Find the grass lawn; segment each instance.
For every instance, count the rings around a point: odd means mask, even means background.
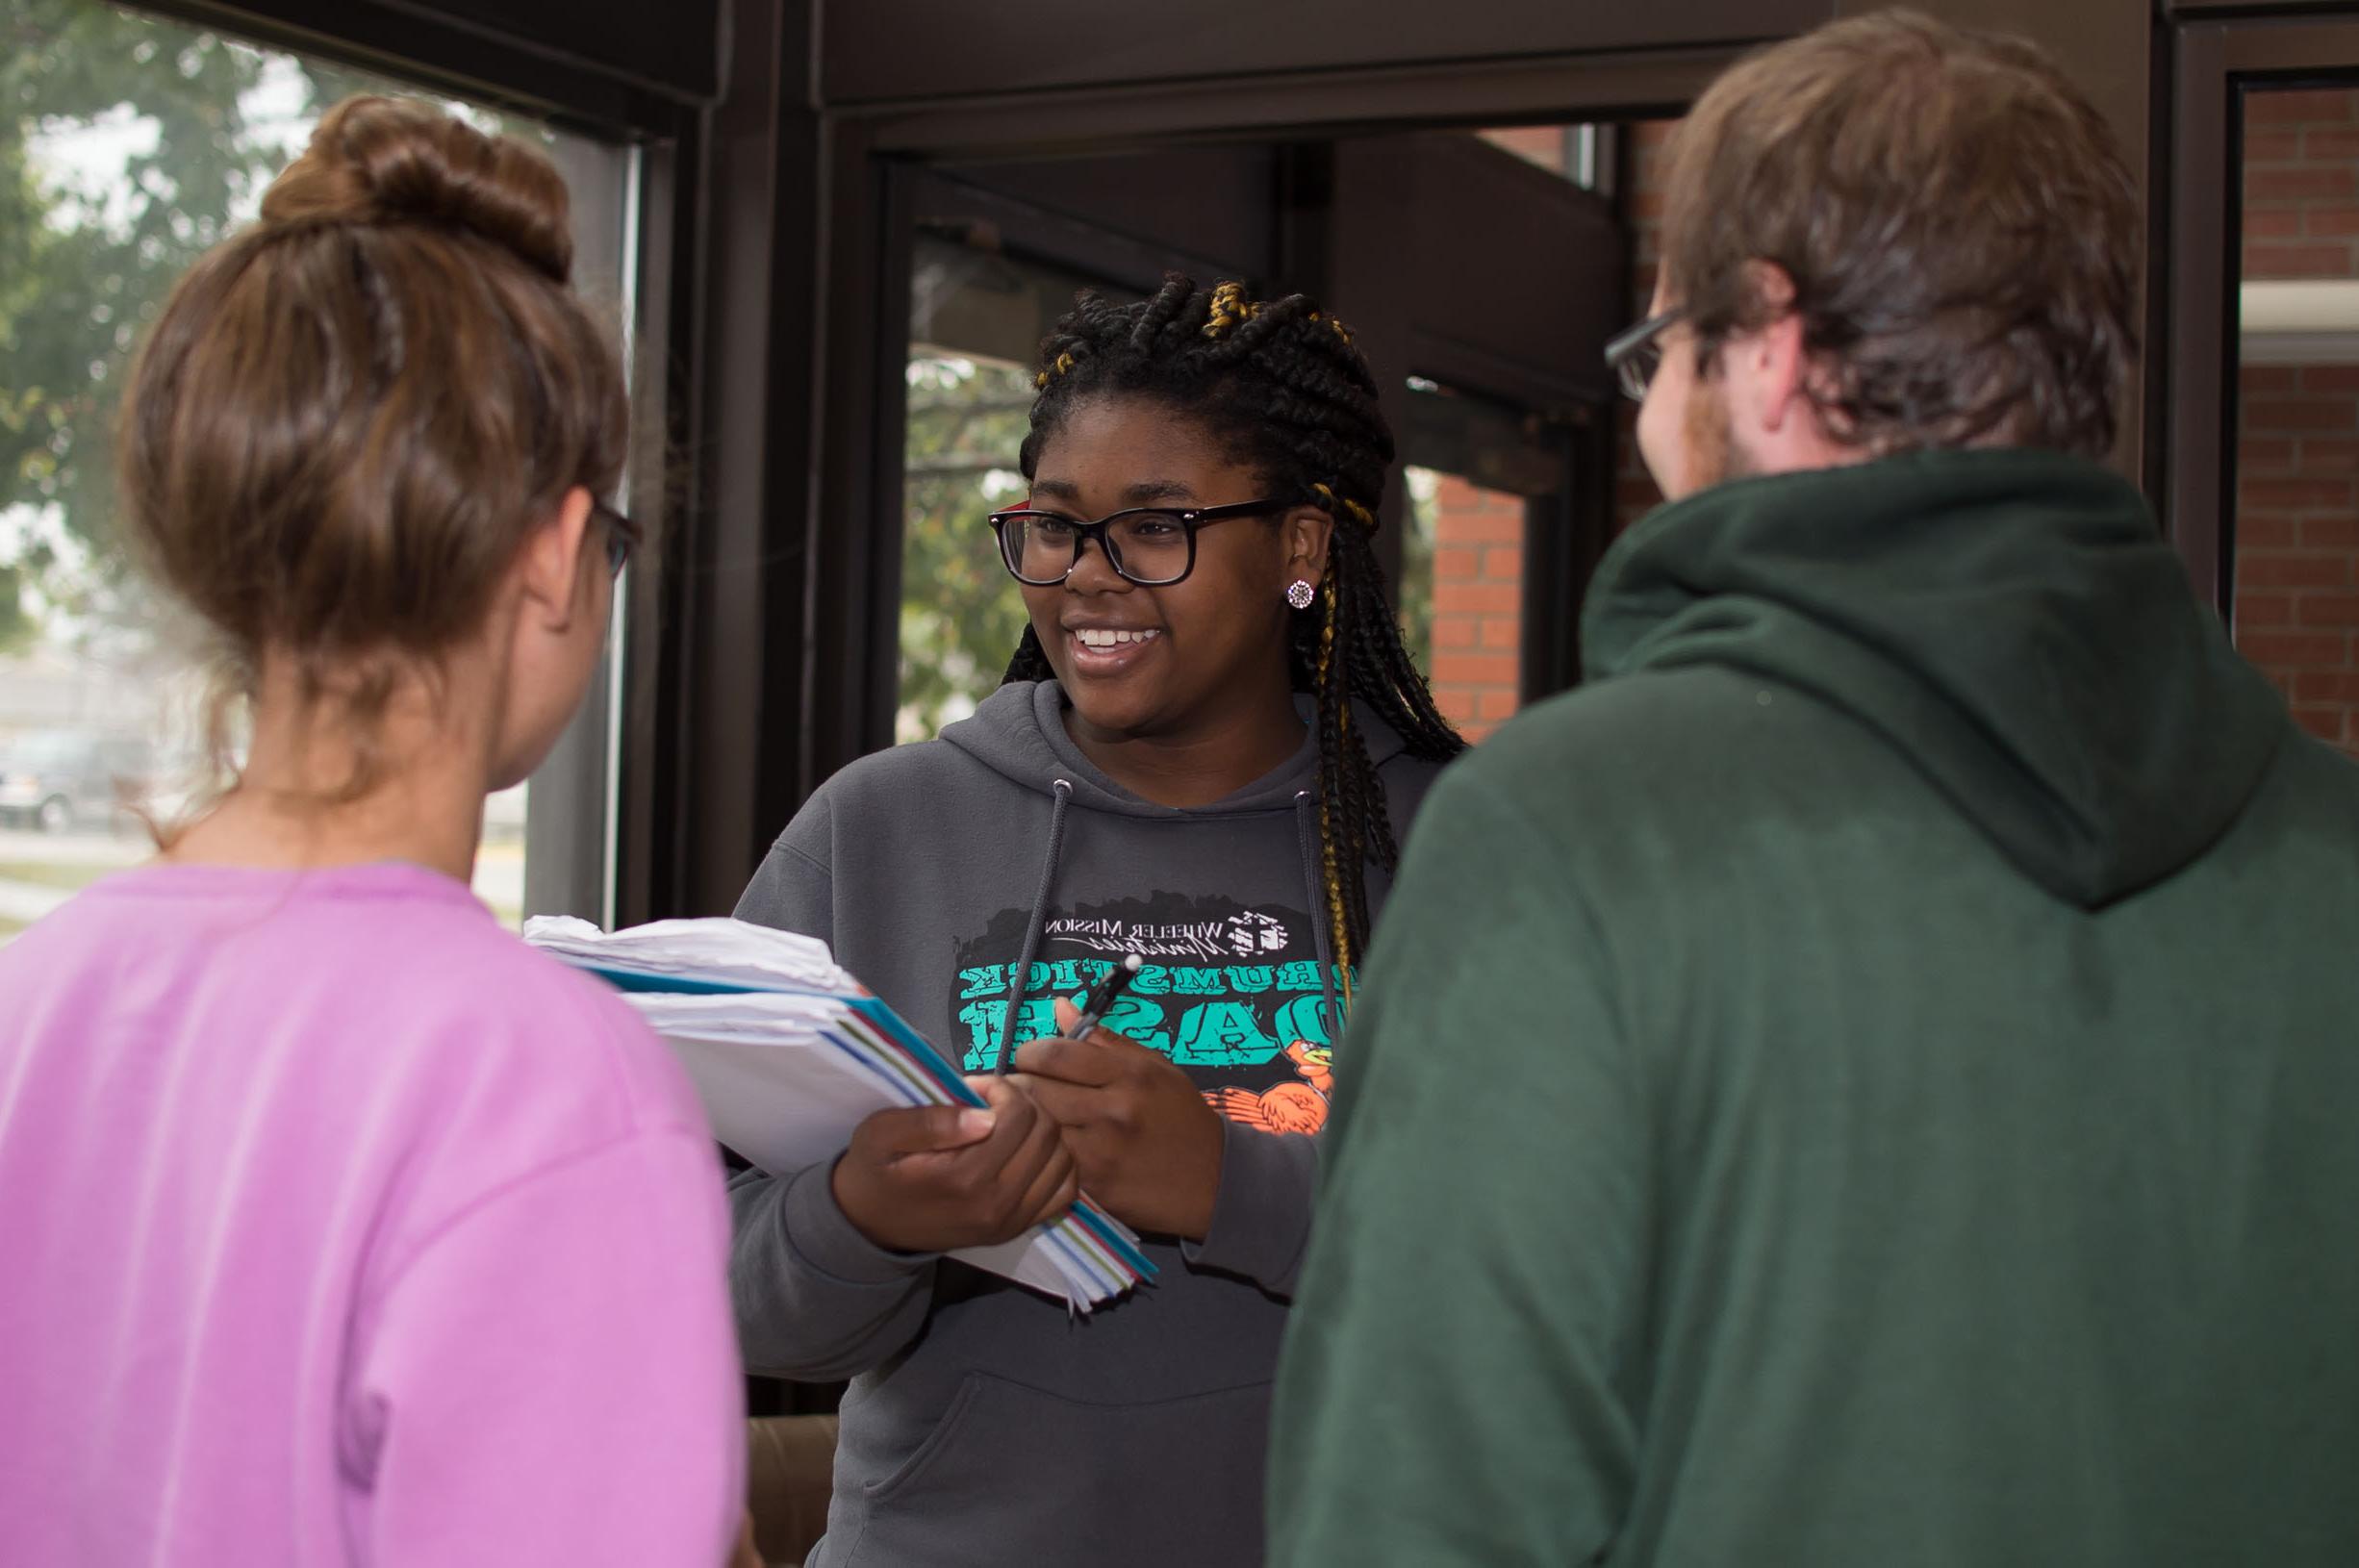
[[[106,875],[124,868],[118,864],[84,864],[13,861],[0,860],[0,881],[11,881],[71,890],[78,890]]]

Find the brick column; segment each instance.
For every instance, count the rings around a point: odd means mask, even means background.
[[[1519,697],[1523,549],[1526,522],[1525,504],[1520,496],[1482,489],[1456,475],[1440,475],[1436,483],[1433,605],[1433,653],[1429,676],[1438,708],[1471,740],[1483,739],[1515,712]]]

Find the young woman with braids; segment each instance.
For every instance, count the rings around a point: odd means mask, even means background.
[[[1368,537],[1394,451],[1369,370],[1342,325],[1299,295],[1263,304],[1175,277],[1152,300],[1121,307],[1085,294],[1046,344],[1023,462],[1029,501],[977,527],[1022,585],[1030,623],[999,693],[938,740],[863,760],[828,782],[787,827],[740,904],[741,916],[822,937],[907,1018],[964,1056],[992,1109],[886,1111],[869,1119],[838,1159],[783,1177],[748,1174],[732,1187],[741,1340],[754,1368],[811,1380],[849,1377],[828,1532],[813,1564],[1249,1564],[1258,1559],[1267,1392],[1308,1218],[1331,1048],[1409,816],[1440,764],[1462,748],[1402,647]],[[1068,1203],[1078,1184],[1146,1235],[1160,1279],[1085,1317],[941,1254],[1013,1237]],[[1148,967],[1090,1039],[1062,1042],[1076,994],[1130,951]]]

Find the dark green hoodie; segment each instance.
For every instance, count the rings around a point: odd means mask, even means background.
[[[2131,488],[2093,465],[2017,452],[1934,455],[1726,485],[1657,513],[1615,544],[1585,606],[1586,688],[1531,712],[1442,777],[1412,839],[1338,1075],[1319,1219],[1282,1364],[1270,1495],[1278,1564],[2069,1565],[2359,1564],[2359,769],[2293,729],[2269,686],[2233,654]]]

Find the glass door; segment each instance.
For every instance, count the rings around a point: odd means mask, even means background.
[[[1560,687],[1540,643],[1546,628],[1562,622],[1549,603],[1560,588],[1546,569],[1572,505],[1574,455],[1568,430],[1504,404],[1412,376],[1407,385],[1404,451],[1405,523],[1396,603],[1408,651],[1427,675],[1438,708],[1471,741],[1481,742],[1529,700]]]
[[[1119,303],[1144,298],[1169,270],[1205,278],[1256,275],[1256,267],[1192,251],[1148,231],[1179,215],[1200,228],[1255,207],[1264,161],[1250,153],[1214,152],[986,166],[949,173],[904,171],[907,331],[888,348],[900,377],[898,466],[883,493],[898,495],[900,528],[896,638],[898,677],[890,733],[895,744],[925,739],[966,716],[999,685],[1027,622],[1021,595],[998,559],[985,518],[1026,494],[1018,461],[1033,397],[1039,345],[1085,288]],[[1227,201],[1175,215],[1154,199],[1164,185],[1230,194]]]
[[[895,740],[922,739],[966,714],[998,683],[1024,625],[1020,597],[991,558],[982,518],[1022,494],[1017,468],[1038,344],[1082,286],[1121,300],[1145,296],[1167,271],[1242,280],[1264,294],[1309,291],[1352,323],[1381,383],[1404,467],[1383,507],[1379,544],[1412,646],[1444,710],[1471,735],[1486,734],[1526,701],[1572,683],[1579,592],[1608,537],[1612,430],[1599,346],[1620,325],[1621,233],[1595,183],[1612,163],[1611,135],[1593,126],[1549,126],[1160,151],[906,173],[907,332],[884,345],[900,379],[900,429],[878,443],[897,455],[900,543]],[[1569,275],[1557,255],[1582,260]]]
[[[2238,323],[2225,527],[2226,594],[2236,644],[2276,683],[2301,726],[2359,759],[2359,81],[2345,86],[2250,87],[2239,96]]]
[[[902,585],[899,625],[900,679],[894,729],[897,744],[926,739],[966,716],[999,684],[1027,622],[1019,591],[998,561],[984,519],[990,512],[1022,502],[1026,488],[1017,464],[1033,398],[1037,346],[1085,286],[1121,300],[1136,294],[1080,273],[992,248],[985,235],[921,233],[913,252],[902,464]]]

